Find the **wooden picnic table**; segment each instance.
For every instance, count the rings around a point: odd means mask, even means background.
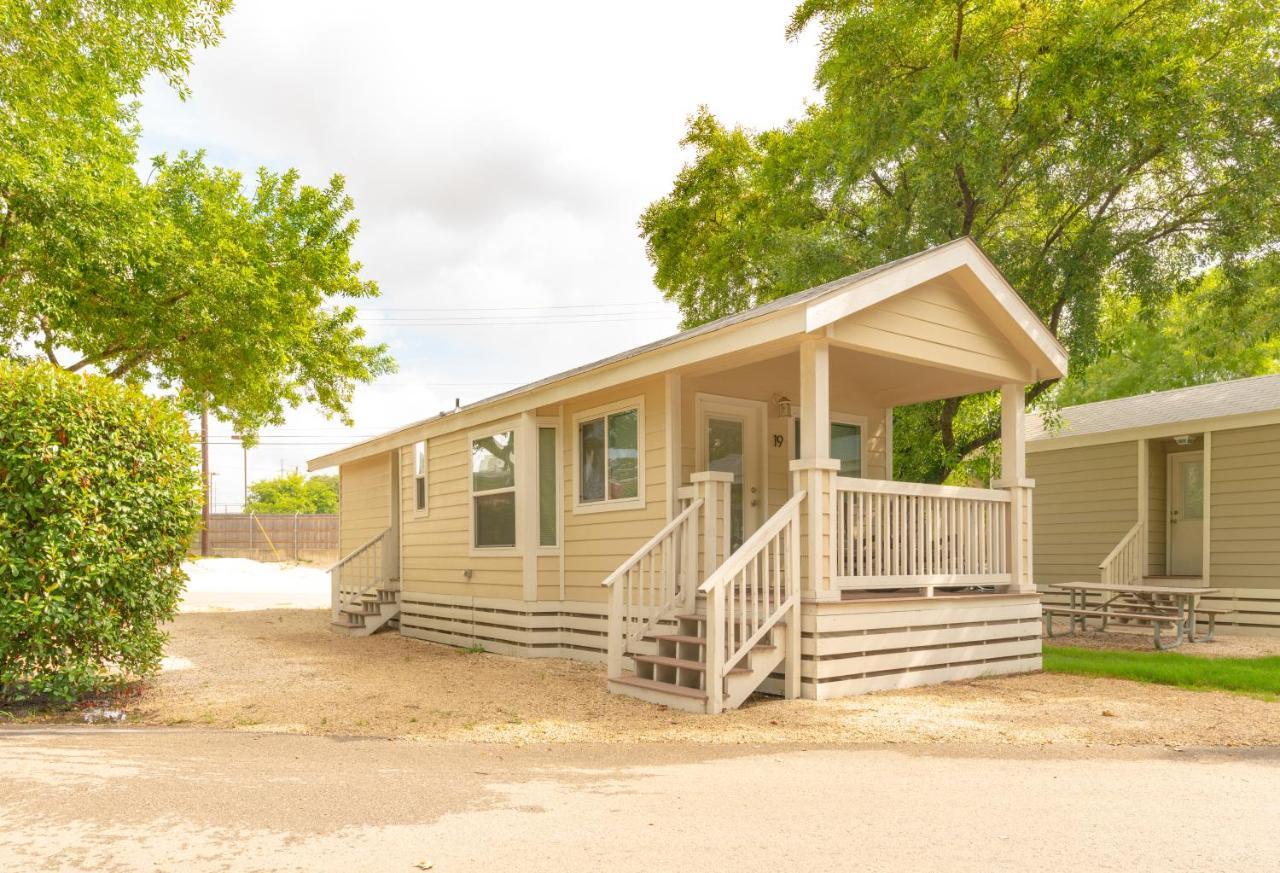
[[[1078,621],[1082,630],[1087,629],[1087,620],[1091,617],[1100,618],[1104,632],[1108,618],[1114,614],[1116,618],[1132,616],[1136,611],[1153,617],[1168,616],[1170,608],[1175,610],[1179,643],[1184,633],[1187,640],[1195,641],[1197,601],[1204,596],[1218,593],[1220,589],[1212,588],[1090,582],[1081,581],[1055,584],[1049,587],[1069,592],[1070,596],[1070,628]],[[1089,596],[1096,593],[1110,596],[1097,605],[1095,612],[1089,603]],[[1137,599],[1140,603],[1121,603],[1119,610],[1112,608],[1119,601]],[[1156,637],[1159,645],[1158,627]]]

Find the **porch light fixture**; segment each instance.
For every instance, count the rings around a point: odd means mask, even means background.
[[[1185,447],[1191,444],[1193,438],[1189,435],[1180,435],[1174,437],[1174,442],[1180,447]]]
[[[788,418],[792,416],[792,405],[790,400],[785,395],[775,394],[770,398],[777,412],[777,417]]]

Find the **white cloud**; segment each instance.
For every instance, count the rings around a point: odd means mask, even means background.
[[[277,170],[296,165],[309,183],[322,183],[335,171],[345,175],[362,225],[356,253],[384,293],[377,308],[523,307],[627,301],[660,302],[635,224],[645,205],[665,193],[685,157],[678,148],[686,117],[703,102],[727,120],[760,128],[799,114],[810,90],[816,51],[812,37],[790,43],[783,38],[791,4],[713,0],[637,4],[492,2],[484,4],[299,2],[295,0],[242,0],[225,22],[225,41],[196,56],[186,103],[156,82],[143,98],[144,154],[205,147],[212,161],[250,173],[261,164]],[[673,332],[679,315],[665,304],[650,306],[654,318],[577,324],[433,326],[398,324],[370,325],[371,335],[390,344],[402,371],[356,393],[354,429],[343,429],[312,410],[299,410],[250,453],[250,479],[265,477],[350,441],[501,390]],[[221,503],[237,503],[242,489],[240,449],[218,444],[213,453]]]

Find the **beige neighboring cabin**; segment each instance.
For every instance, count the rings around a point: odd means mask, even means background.
[[[1218,626],[1241,633],[1280,633],[1280,374],[1237,380],[1064,408],[1057,429],[1050,428],[1037,416],[1028,417],[1027,472],[1036,482],[1036,580],[1042,589],[1057,582],[1094,580],[1128,562],[1130,576],[1172,584],[1219,589],[1203,601],[1208,607],[1233,610],[1218,618]]]
[[[975,244],[961,239],[439,415],[313,460],[309,469],[339,468],[344,559],[333,570],[335,629],[359,635],[387,625],[410,637],[526,657],[562,657],[606,663],[610,690],[686,709],[715,712],[738,705],[753,692],[820,698],[1040,667],[1039,600],[1032,582],[1031,483],[1024,473],[1024,386],[1066,373],[1067,355]],[[986,490],[894,481],[891,457],[894,406],[990,390],[1002,391],[1005,480]]]

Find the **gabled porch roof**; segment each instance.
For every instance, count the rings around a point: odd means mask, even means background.
[[[897,362],[902,389],[883,388],[886,404],[902,404],[988,389],[1003,382],[1029,382],[1066,375],[1067,353],[976,244],[966,237],[720,319],[417,422],[309,461],[308,470],[317,470],[374,455],[417,440],[517,413],[529,408],[557,403],[599,388],[686,367],[704,366],[712,359],[768,357],[787,351],[801,337],[824,336],[861,362],[860,371],[866,374],[878,364]],[[954,359],[938,366],[946,375],[927,390],[920,390],[918,374],[932,372],[929,348],[917,348],[882,325],[854,323],[861,314],[924,283],[943,279],[965,294],[993,335],[989,341],[1007,345],[1018,360],[1011,366],[984,365],[982,356],[956,346]]]

